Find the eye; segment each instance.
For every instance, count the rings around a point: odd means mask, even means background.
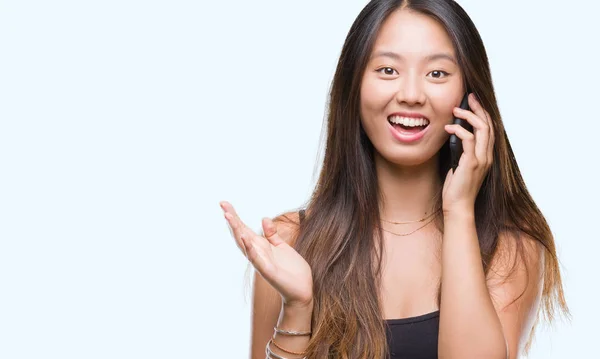
[[[395,70],[393,68],[389,67],[383,67],[375,71],[382,74],[381,70],[389,70],[384,72],[386,73],[383,74],[389,75],[393,75]]]
[[[435,70],[431,72],[428,74],[432,74],[433,78],[438,79],[444,78],[445,77],[449,75],[450,74],[444,71],[439,70]],[[444,76],[440,76],[443,74],[444,74]]]

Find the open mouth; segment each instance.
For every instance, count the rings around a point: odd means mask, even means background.
[[[429,124],[429,120],[422,118],[412,118],[396,116],[388,117],[388,121],[399,133],[414,134],[423,131]]]

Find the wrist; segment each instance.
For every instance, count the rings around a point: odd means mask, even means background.
[[[470,221],[475,219],[475,213],[473,207],[465,206],[457,206],[452,208],[444,208],[443,213],[444,221],[453,220],[451,221],[460,220],[466,220]]]
[[[312,301],[305,305],[298,306],[286,304],[283,304],[278,323],[278,327],[283,326],[284,329],[292,329],[298,331],[310,331],[312,322],[313,308]]]
[[[282,305],[283,306],[283,310],[286,311],[295,313],[312,312],[314,306],[314,302],[312,298],[308,300],[300,302],[293,302],[289,301],[289,302],[284,301]]]

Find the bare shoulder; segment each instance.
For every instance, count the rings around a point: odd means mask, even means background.
[[[545,249],[540,242],[523,232],[504,232],[499,234],[496,252],[490,264],[489,279],[504,277],[506,279],[519,275],[518,272],[523,272],[541,275],[543,271],[543,266]]]
[[[287,243],[292,247],[299,233],[300,223],[300,219],[299,212],[295,211],[293,212],[286,212],[272,219],[275,224],[276,224],[278,233],[281,237]]]
[[[274,328],[278,321],[282,306],[282,300],[280,294],[255,270],[254,279],[252,303],[251,338],[251,358],[264,358],[265,347],[270,338],[272,337]],[[287,212],[272,218],[277,228],[278,233],[282,239],[292,247],[299,233],[299,216],[298,212]]]
[[[530,334],[534,327],[541,301],[544,278],[544,256],[545,250],[542,243],[522,232],[499,234],[497,250],[490,264],[487,281],[490,296],[502,325],[510,357],[515,358],[523,351]]]

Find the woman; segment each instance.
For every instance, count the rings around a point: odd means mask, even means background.
[[[304,211],[286,213],[272,220],[262,219],[263,234],[258,235],[245,225],[228,202],[220,202],[235,240],[258,273],[255,277],[252,332],[252,358],[343,358],[516,358],[526,349],[541,311],[551,321],[556,305],[568,316],[552,234],[545,220],[525,187],[503,126],[495,96],[485,47],[472,21],[459,5],[450,0],[373,0],[364,8],[350,29],[341,54],[330,93],[325,157],[317,186]],[[451,169],[448,140],[452,133],[462,141],[464,151],[455,170]],[[455,116],[473,125],[473,133],[452,123]],[[470,111],[457,108],[466,92]]]

